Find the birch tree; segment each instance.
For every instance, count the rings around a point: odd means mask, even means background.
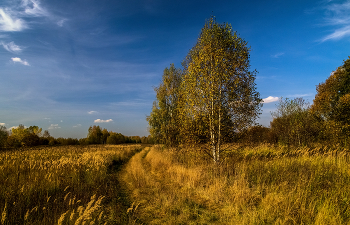
[[[202,29],[196,44],[189,52],[183,63],[185,73],[182,87],[185,103],[182,108],[182,113],[188,118],[194,120],[199,117],[205,120],[208,129],[204,134],[208,138],[209,148],[207,153],[210,154],[215,162],[219,162],[222,150],[221,146],[230,132],[241,130],[251,125],[258,116],[261,105],[260,94],[256,91],[255,82],[255,77],[256,71],[250,71],[249,54],[250,49],[247,47],[247,43],[234,32],[230,24],[218,24],[213,16],[211,17]]]

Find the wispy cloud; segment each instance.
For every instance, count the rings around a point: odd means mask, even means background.
[[[13,126],[7,129],[10,131],[13,129],[16,129],[20,126]],[[25,126],[24,126],[25,129],[29,127]]]
[[[346,26],[342,28],[335,30],[332,34],[325,36],[322,40],[322,42],[329,40],[338,40],[342,38],[350,35],[350,25],[348,26]]]
[[[95,122],[93,123],[106,123],[113,122],[113,120],[111,119],[106,120],[97,119],[93,121]]]
[[[313,94],[309,93],[311,94],[299,94],[289,95],[286,97],[290,97],[297,98],[304,97],[313,96]]]
[[[62,27],[64,24],[65,21],[66,23],[67,19],[61,19],[63,20],[59,20],[57,23],[58,26]]]
[[[76,124],[78,125],[74,125],[73,128],[81,127],[83,125],[80,124]]]
[[[0,8],[0,31],[21,31],[29,27],[25,19],[32,17],[53,17],[46,9],[42,7],[39,0],[22,0],[21,4],[15,6],[14,4],[4,8]]]
[[[21,31],[27,27],[26,22],[21,19],[15,17],[10,14],[12,13],[7,10],[6,13],[1,7],[0,9],[0,31]]]
[[[280,52],[282,53],[277,53],[271,56],[273,58],[278,58],[285,54],[286,53]]]
[[[40,2],[35,0],[23,0],[22,2],[22,6],[23,4],[25,14],[36,17],[44,16],[48,16],[49,15],[47,11],[43,8],[40,6]]]
[[[280,99],[277,97],[270,96],[268,97],[263,99],[262,102],[263,103],[269,103],[278,101]]]
[[[99,112],[95,111],[89,111],[88,114],[97,114]]]
[[[332,3],[332,1],[330,1],[328,5],[327,4],[325,8],[326,12],[325,24],[323,25],[326,25],[334,27],[334,30],[331,34],[327,35],[321,39],[322,42],[330,40],[338,40],[348,36],[350,36],[350,13],[349,15],[350,7],[350,0],[346,1],[338,4],[339,3]]]
[[[2,44],[4,48],[8,51],[14,53],[18,53],[22,51],[22,48],[14,43],[14,42],[7,43],[7,44],[3,42],[1,42],[1,46]]]
[[[133,100],[135,101],[121,102],[116,102],[109,104],[113,106],[128,107],[135,107],[148,106],[151,104],[148,102],[146,102],[142,100]]]
[[[57,129],[61,128],[61,126],[60,128],[58,124],[52,124],[47,128],[50,129]]]
[[[15,57],[13,58],[11,58],[13,62],[16,62],[14,63],[18,62],[24,65],[29,66],[31,65],[25,60],[20,59],[22,58]]]

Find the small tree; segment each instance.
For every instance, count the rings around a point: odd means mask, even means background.
[[[107,138],[107,144],[118,144],[125,143],[126,141],[126,140],[125,136],[120,133],[110,132],[109,131],[109,136]]]
[[[310,112],[310,107],[309,103],[302,98],[296,98],[292,99],[284,98],[286,99],[280,98],[276,111],[271,113],[274,120],[271,123],[271,129],[273,133],[277,136],[278,140],[281,144],[305,145],[311,142],[316,140],[318,137],[319,127],[320,123],[316,116]]]
[[[51,136],[48,130],[45,130],[42,136],[44,138],[49,138]]]
[[[107,139],[110,134],[109,133],[107,129],[103,129],[102,132],[102,143],[105,144],[107,143]]]
[[[103,140],[102,141],[103,135],[102,131],[100,127],[95,125],[94,126],[90,126],[88,130],[88,134],[87,139],[89,144],[101,144]]]
[[[42,128],[40,128],[37,126],[29,126],[31,127],[27,128],[29,133],[31,133],[38,136],[39,137],[41,136]]]

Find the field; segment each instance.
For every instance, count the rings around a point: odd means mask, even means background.
[[[128,165],[124,179],[129,181],[132,199],[139,206],[134,215],[146,224],[350,224],[350,179],[349,152],[341,149],[313,148],[299,148],[292,150],[287,148],[262,145],[257,147],[231,146],[225,161],[220,166],[216,166],[195,149],[180,152],[176,150],[170,151],[155,147],[144,150],[133,157]]]
[[[0,153],[0,202],[1,224],[110,224],[114,223],[123,224],[128,222],[126,211],[129,204],[125,195],[123,188],[119,182],[118,173],[119,167],[137,152],[141,150],[141,145],[123,146],[112,146],[108,146],[66,147],[50,147],[30,149],[20,151]]]
[[[197,149],[166,149],[161,146],[145,147],[138,145],[97,145],[82,147],[53,147],[30,149],[22,151],[0,153],[0,202],[1,224],[346,224],[350,223],[350,152],[342,149],[321,147],[292,149],[267,145],[251,146],[234,145],[229,147],[224,161],[217,166]]]

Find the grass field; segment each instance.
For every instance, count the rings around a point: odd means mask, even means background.
[[[138,207],[134,213],[136,218],[146,224],[350,224],[350,218],[350,157],[350,153],[341,149],[313,148],[299,148],[293,150],[265,145],[255,147],[231,146],[226,159],[220,166],[213,165],[211,161],[193,149],[186,152],[177,150],[170,151],[155,147],[148,149],[136,154],[127,165],[127,171],[124,176],[132,193],[132,199]]]
[[[141,150],[141,145],[113,146],[89,146],[85,147],[77,146],[51,147],[28,149],[20,151],[0,153],[0,202],[1,224],[108,224],[125,224],[129,221],[126,211],[129,203],[118,178],[118,168],[137,152]]]
[[[266,145],[254,147],[235,145],[230,147],[226,154],[226,158],[220,165],[216,165],[197,149],[165,149],[160,146],[144,147],[137,145],[113,146],[101,145],[97,146],[48,147],[0,153],[0,204],[1,224],[188,224],[350,224],[350,151],[323,147],[291,149]]]

